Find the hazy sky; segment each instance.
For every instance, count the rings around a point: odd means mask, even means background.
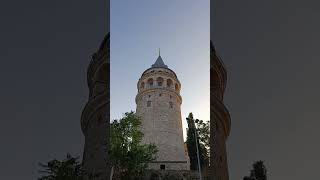
[[[268,179],[277,180],[288,180],[319,179],[319,170],[320,150],[319,139],[320,113],[319,109],[320,95],[319,77],[320,57],[319,50],[320,34],[319,12],[320,2],[315,0],[300,1],[296,0],[287,1],[271,0],[267,1],[245,0],[214,0],[213,16],[211,18],[211,34],[214,38],[217,51],[226,65],[229,77],[225,97],[226,104],[230,111],[232,122],[231,132],[228,142],[228,155],[230,175],[230,180],[240,179],[244,176],[249,174],[252,162],[256,160],[265,160],[269,172]]]
[[[182,118],[184,125],[186,122],[185,118],[189,112],[193,112],[195,118],[209,120],[209,99],[210,93],[209,84],[209,53],[210,23],[210,11],[209,0],[196,1],[192,0],[177,1],[167,0],[158,0],[154,1],[146,0],[133,1],[123,0],[112,0],[111,3],[111,119],[120,118],[125,111],[136,110],[135,97],[137,93],[137,82],[144,70],[150,67],[156,60],[158,56],[158,48],[161,48],[161,54],[162,58],[169,68],[175,71],[182,85],[181,93],[183,100],[181,108],[182,110]]]

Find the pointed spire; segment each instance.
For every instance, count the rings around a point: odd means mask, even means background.
[[[153,68],[157,67],[164,68],[168,68],[167,64],[166,66],[162,59],[160,52],[160,47],[159,49],[159,55],[156,61],[152,66]]]

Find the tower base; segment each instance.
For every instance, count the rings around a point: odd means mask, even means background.
[[[190,170],[190,163],[187,161],[155,161],[153,162],[148,164],[148,169],[155,170]]]
[[[164,180],[168,179],[173,180],[182,180],[180,179],[187,180],[199,180],[199,176],[198,172],[194,171],[182,170],[149,170],[145,175],[145,176],[139,179],[144,180]]]

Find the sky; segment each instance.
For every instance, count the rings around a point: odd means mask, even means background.
[[[50,1],[36,0],[22,1],[2,0],[0,4],[0,80],[1,84],[0,91],[0,139],[1,145],[0,162],[0,179],[5,180],[38,179],[38,162],[44,163],[55,158],[60,159],[64,158],[68,152],[75,156],[82,156],[84,137],[80,128],[80,120],[81,112],[87,102],[88,92],[86,77],[86,71],[92,55],[99,47],[108,29],[107,16],[107,5],[105,0],[90,1],[80,0],[60,0]]]
[[[146,0],[133,1],[121,0],[111,0],[111,88],[110,92],[111,100],[111,120],[121,118],[124,113],[132,110],[136,111],[135,97],[137,93],[137,83],[144,70],[148,69],[156,60],[158,56],[158,48],[161,48],[161,56],[166,65],[176,73],[182,85],[181,94],[183,100],[181,106],[184,129],[186,128],[186,117],[191,111],[196,119],[209,120],[210,114],[210,82],[209,71],[210,55],[209,49],[210,27],[210,9],[209,0],[196,1],[192,0],[179,1],[165,0],[158,0],[154,1]]]
[[[225,96],[225,103],[231,113],[231,132],[227,143],[230,180],[239,179],[248,174],[254,160],[264,160],[268,171],[268,179],[277,180],[319,179],[318,171],[320,158],[319,131],[319,120],[320,114],[319,107],[320,97],[319,72],[320,62],[319,45],[320,39],[319,8],[320,2],[314,0],[301,1],[295,0],[287,1],[271,0],[267,1],[245,0],[215,0],[211,9],[211,36],[214,41],[217,51],[226,66],[228,73],[228,81]]]

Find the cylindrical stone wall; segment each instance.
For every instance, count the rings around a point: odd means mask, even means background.
[[[211,63],[210,70],[210,120],[210,168],[209,166],[210,179],[219,180],[229,180],[228,167],[226,145],[226,141],[230,133],[231,124],[231,120],[230,115],[228,110],[225,106],[223,102],[223,97],[226,85],[227,78],[227,74],[222,62],[218,57],[216,53],[212,44],[211,43],[210,50]]]
[[[94,54],[88,68],[87,76],[89,91],[89,98],[83,110],[81,117],[81,128],[85,138],[85,142],[82,163],[84,171],[84,180],[89,180],[93,179],[98,180],[106,180],[110,179],[111,164],[110,164],[108,151],[110,142],[109,140],[110,134],[110,100],[110,91],[109,93],[110,79],[109,73],[110,71],[110,35],[108,34],[101,45],[97,53]]]
[[[189,160],[184,147],[181,113],[181,107],[182,99],[179,93],[181,85],[174,72],[166,68],[151,68],[143,73],[137,85],[138,91],[136,98],[137,110],[136,108],[137,115],[141,117],[142,121],[141,129],[144,134],[142,143],[147,144],[154,143],[157,147],[158,151],[156,160],[148,165],[150,169],[157,169],[164,168],[167,170],[189,170]]]

